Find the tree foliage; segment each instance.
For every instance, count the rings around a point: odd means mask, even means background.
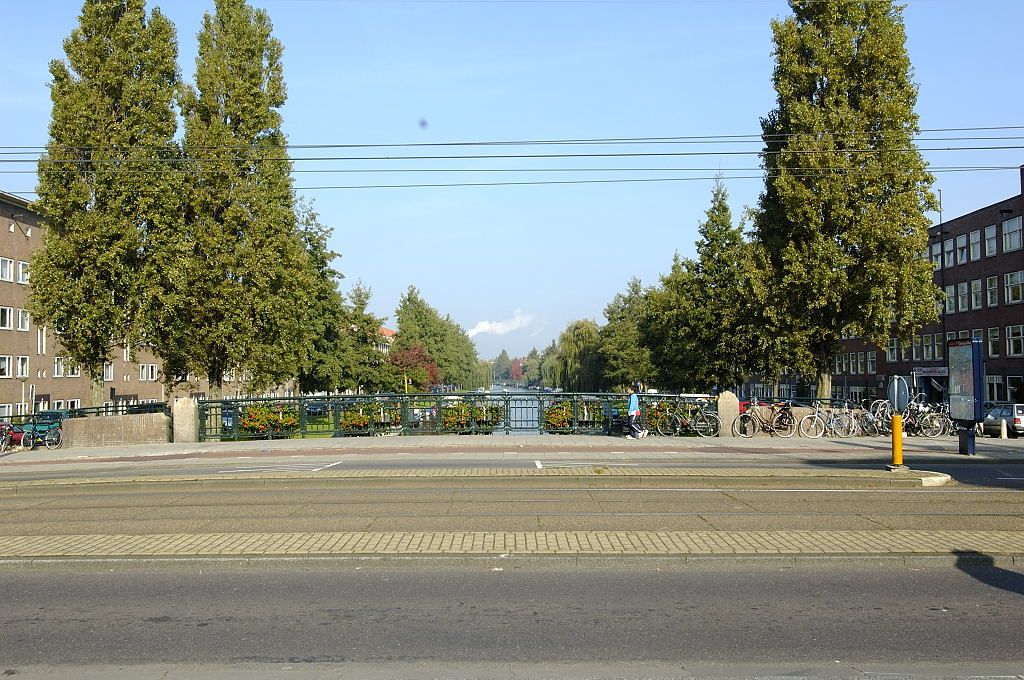
[[[826,375],[846,332],[884,346],[891,333],[904,339],[936,316],[937,289],[933,286],[931,265],[920,256],[926,249],[928,221],[924,213],[933,206],[930,175],[912,141],[919,124],[914,109],[917,94],[906,49],[901,9],[888,0],[789,0],[794,16],[773,22],[776,64],[773,78],[778,106],[762,121],[766,186],[757,212],[756,234],[767,276],[760,277],[761,296],[775,301],[764,320],[769,334],[786,339],[786,362],[793,367]]]
[[[741,383],[745,374],[753,368],[753,358],[745,338],[744,323],[749,311],[749,251],[740,226],[734,226],[726,189],[720,178],[715,184],[705,220],[699,226],[700,240],[696,243],[697,261],[675,258],[670,272],[661,278],[661,286],[650,292],[647,309],[641,323],[645,340],[652,353],[652,360],[658,368],[659,384],[681,391],[706,391],[714,387],[724,388]]]
[[[102,368],[116,345],[135,347],[144,338],[155,293],[151,286],[159,251],[180,224],[178,150],[174,141],[177,125],[173,103],[178,81],[176,34],[172,23],[157,10],[147,16],[144,0],[86,0],[78,24],[63,44],[67,60],[50,63],[52,110],[47,150],[39,164],[38,208],[48,227],[44,245],[33,257],[30,309],[37,323],[50,325],[66,353],[95,380],[102,380]]]
[[[655,378],[656,370],[651,357],[651,349],[642,342],[640,324],[647,304],[647,292],[643,288],[640,280],[634,277],[628,283],[626,292],[617,294],[606,307],[604,313],[607,322],[600,330],[600,353],[603,365],[602,385],[624,389],[628,385],[638,381],[649,385]]]
[[[207,377],[214,395],[220,392],[225,376],[232,372],[245,379],[248,389],[256,391],[294,377],[307,362],[310,333],[304,322],[310,317],[310,299],[305,293],[323,283],[323,273],[311,264],[298,227],[286,147],[279,111],[286,99],[281,60],[282,44],[271,36],[272,27],[266,12],[249,7],[243,0],[216,0],[214,14],[206,13],[198,39],[195,87],[184,88],[181,102],[185,124],[184,149],[189,160],[184,229],[177,241],[173,266],[165,267],[165,290],[155,317],[163,322],[151,340],[173,369]]]
[[[436,362],[439,373],[439,380],[446,384],[466,386],[474,383],[477,372],[478,357],[474,346],[465,331],[447,315],[443,317],[423,299],[415,287],[411,286],[401,298],[396,314],[398,333],[395,343],[397,349],[405,349],[421,345]]]

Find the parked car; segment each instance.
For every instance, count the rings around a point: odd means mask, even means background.
[[[28,417],[22,426],[22,430],[26,432],[35,432],[40,440],[45,433],[52,428],[60,426],[64,419],[70,418],[70,412],[67,410],[45,410]]]
[[[327,405],[325,401],[321,400],[312,400],[304,402],[307,416],[318,417],[326,415],[327,411]]]
[[[988,412],[982,423],[982,430],[984,435],[999,436],[1001,428],[1000,421],[1006,421],[1006,429],[1008,437],[1015,438],[1024,433],[1024,404],[1004,404],[995,407]]]

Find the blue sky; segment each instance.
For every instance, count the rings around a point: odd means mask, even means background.
[[[414,284],[429,303],[470,332],[483,359],[505,350],[514,356],[548,345],[572,320],[588,318],[604,323],[603,309],[634,275],[648,286],[669,269],[675,251],[691,257],[717,171],[724,173],[734,216],[755,203],[762,184],[755,154],[761,144],[722,137],[759,134],[759,119],[773,108],[771,19],[789,15],[782,0],[472,1],[251,0],[268,11],[282,44],[289,100],[282,114],[291,145],[446,145],[293,150],[293,157],[344,157],[328,161],[295,160],[295,184],[331,227],[344,291],[358,280],[373,290],[372,311],[393,321],[395,307],[407,287]],[[1024,125],[1024,92],[1020,87],[1019,29],[1024,23],[1024,3],[1019,0],[909,0],[904,14],[923,130]],[[45,145],[50,110],[47,63],[63,56],[62,42],[77,22],[79,0],[8,0],[3,4],[5,57],[0,63],[5,105],[0,110],[0,147]],[[1021,192],[1018,170],[936,172],[946,220]],[[213,0],[166,0],[158,5],[177,26],[183,78],[192,80],[196,35]],[[924,151],[934,168],[1016,167],[1024,163],[1024,150]],[[1020,146],[1024,129],[997,132],[925,133],[924,148]],[[702,143],[654,144],[451,146],[456,142],[663,138],[715,137]],[[0,166],[0,190],[32,191],[35,177]],[[413,187],[408,185],[598,180],[602,183]],[[579,154],[682,153],[708,155],[585,157]],[[494,158],[494,156],[568,154],[568,158]],[[416,160],[380,160],[381,156],[435,156]],[[435,158],[454,155],[491,156],[471,159]],[[939,138],[997,136],[999,140]],[[403,188],[350,188],[404,184]]]

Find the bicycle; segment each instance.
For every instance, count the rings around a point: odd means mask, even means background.
[[[824,416],[820,402],[816,402],[814,412],[806,416],[800,421],[799,428],[802,436],[809,438],[819,438],[826,434],[835,435],[846,438],[852,436],[856,430],[856,422],[849,412],[848,403],[845,411],[837,411],[831,408]]]
[[[5,422],[0,422],[0,454],[5,453],[13,447],[13,434],[14,430],[13,425]]]
[[[662,402],[652,412],[648,422],[652,421],[656,431],[662,436],[678,436],[692,431],[702,437],[717,437],[721,428],[721,421],[717,413],[710,411],[706,405],[689,405],[682,402],[672,405]]]
[[[785,438],[792,437],[796,430],[796,420],[792,412],[791,402],[778,402],[772,405],[771,417],[762,416],[757,400],[751,400],[750,404],[745,412],[737,416],[732,425],[733,435],[745,438],[750,438],[762,431],[772,435],[776,434]]]

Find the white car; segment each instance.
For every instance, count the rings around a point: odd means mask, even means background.
[[[1006,421],[1006,429],[1008,437],[1015,438],[1024,433],[1024,404],[1005,404],[992,408],[985,417],[982,425],[983,435],[1000,436],[1000,421]]]

